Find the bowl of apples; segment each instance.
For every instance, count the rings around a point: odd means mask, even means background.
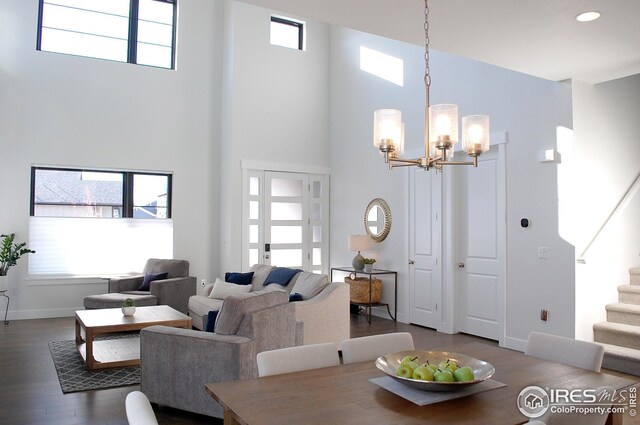
[[[413,350],[388,354],[379,358],[374,362],[377,368],[392,378],[401,383],[417,389],[431,391],[455,391],[481,382],[491,377],[495,373],[495,368],[487,362],[459,353],[438,351],[421,351]]]

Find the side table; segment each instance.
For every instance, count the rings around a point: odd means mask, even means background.
[[[396,321],[397,317],[397,271],[378,269],[374,269],[370,272],[366,272],[363,270],[357,270],[352,267],[335,267],[330,269],[330,280],[333,281],[333,272],[336,271],[346,272],[355,276],[360,275],[369,276],[370,291],[372,283],[373,276],[380,275],[394,275],[394,314],[391,313],[389,303],[361,303],[351,302],[352,305],[357,305],[367,309],[367,320],[370,325],[371,323],[372,307],[377,306],[386,306],[388,313],[392,320]],[[370,297],[368,301],[372,301]]]

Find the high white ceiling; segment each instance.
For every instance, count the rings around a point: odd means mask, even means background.
[[[436,49],[540,77],[558,81],[570,78],[592,83],[597,83],[640,73],[640,0],[429,0],[431,47]],[[423,21],[423,0],[242,0],[242,1],[302,17],[306,17],[420,45],[424,44]],[[576,22],[575,15],[587,10],[601,11],[601,19],[588,23]]]

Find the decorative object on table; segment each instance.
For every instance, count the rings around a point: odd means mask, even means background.
[[[345,278],[345,282],[350,285],[350,301],[353,303],[372,304],[376,304],[381,301],[382,293],[382,281],[381,279],[362,277],[356,277],[353,274]]]
[[[133,316],[135,313],[135,309],[136,309],[135,305],[135,301],[131,298],[127,298],[124,302],[122,308],[122,312],[124,316]]]
[[[389,233],[391,226],[391,213],[389,205],[382,198],[375,198],[370,202],[366,208],[364,216],[364,226],[366,231],[370,238],[377,242],[381,242],[385,240]]]
[[[429,9],[427,0],[424,3],[425,66],[424,81],[426,98],[424,144],[424,157],[412,159],[401,158],[404,152],[404,125],[401,111],[393,109],[382,109],[374,112],[374,137],[373,144],[384,155],[384,159],[391,170],[395,166],[416,166],[428,170],[432,167],[441,172],[445,165],[468,165],[477,166],[479,156],[490,149],[490,142],[489,117],[485,115],[470,115],[462,118],[462,147],[471,158],[471,162],[459,162],[453,161],[455,146],[458,140],[458,106],[451,104],[443,104],[430,106],[429,93],[431,83],[429,61],[429,25],[428,21]]]
[[[368,236],[364,235],[350,235],[348,239],[348,249],[353,252],[357,252],[357,255],[353,258],[352,265],[354,269],[361,271],[364,269],[364,258],[361,254],[361,251],[365,251],[370,249],[370,240]]]
[[[26,241],[18,244],[14,243],[15,237],[15,233],[10,234],[5,234],[1,235],[2,241],[0,245],[0,291],[6,291],[8,288],[6,276],[11,266],[15,266],[18,260],[24,255],[31,253],[36,253],[33,250],[26,248]]]
[[[376,261],[376,259],[372,258],[365,258],[364,261],[364,271],[368,273],[371,273],[373,269],[373,265]]]
[[[61,388],[63,393],[103,389],[140,384],[140,366],[87,371],[84,361],[78,350],[75,340],[66,340],[61,341],[49,342],[49,347],[58,377]],[[116,336],[98,337],[99,340],[122,339],[138,337],[130,335],[120,335]]]
[[[417,389],[429,391],[456,391],[489,379],[495,373],[495,368],[490,364],[484,361],[462,354],[452,352],[409,350],[389,354],[379,357],[375,362],[376,367],[390,377],[401,383]],[[469,367],[473,373],[471,380],[451,381],[442,381],[415,379],[396,375],[397,371],[404,359],[409,357],[418,365],[429,364],[438,366],[437,370],[442,371],[449,368],[449,365],[455,365],[455,370]]]

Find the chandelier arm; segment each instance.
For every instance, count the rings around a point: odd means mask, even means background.
[[[412,159],[394,158],[390,158],[390,162],[395,164],[396,163],[400,163],[410,165],[416,165],[420,164],[420,159]]]

